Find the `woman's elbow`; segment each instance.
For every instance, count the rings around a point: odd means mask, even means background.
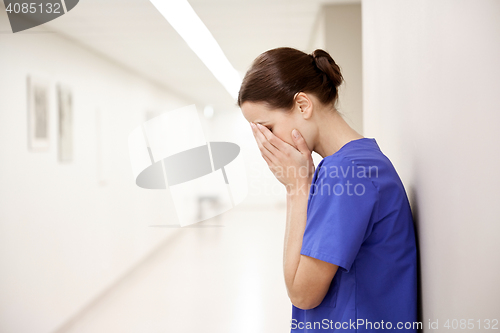
[[[303,310],[307,310],[312,309],[316,307],[320,304],[322,300],[315,299],[309,296],[305,296],[301,297],[296,297],[290,298],[291,301],[294,306],[298,308]]]

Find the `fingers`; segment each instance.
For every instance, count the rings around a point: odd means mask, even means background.
[[[265,157],[267,156],[263,154],[262,156],[267,163],[269,168],[271,169],[273,168],[274,164],[268,157]]]
[[[283,151],[285,148],[285,142],[284,142],[279,138],[272,133],[267,127],[257,123],[257,127],[266,138],[268,142],[279,150],[279,151]]]
[[[256,138],[261,141],[260,142],[264,148],[265,148],[274,155],[278,155],[279,151],[278,147],[276,147],[277,141],[278,140],[280,140],[270,132],[269,129],[262,125],[258,124],[256,124],[256,128],[255,132]],[[264,129],[267,130],[267,137],[264,133]],[[270,142],[270,137],[274,144]],[[270,133],[271,135],[268,134]]]
[[[306,154],[311,154],[311,153],[304,139],[300,133],[297,129],[294,129],[292,132],[292,136],[294,141],[296,144],[297,148],[301,153]]]
[[[279,152],[276,147],[269,143],[266,138],[253,122],[252,124],[251,122],[252,131],[257,142],[259,148],[263,157],[265,156],[267,162],[267,160],[269,160],[273,163],[277,163],[277,158],[276,156]]]

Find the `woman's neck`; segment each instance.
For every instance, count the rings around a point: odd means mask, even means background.
[[[321,121],[317,121],[318,131],[313,150],[315,151],[324,158],[325,157],[333,154],[339,150],[343,146],[350,141],[363,138],[364,137],[349,126],[338,112],[334,110],[320,110],[325,113],[321,116]],[[329,116],[324,117],[325,114]]]

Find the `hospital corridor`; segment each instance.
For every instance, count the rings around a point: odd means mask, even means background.
[[[0,333],[207,333],[356,332],[494,332],[500,329],[500,219],[498,210],[500,181],[500,0],[49,0],[5,0],[0,2]],[[331,197],[316,197],[322,175],[317,166],[340,161],[352,168],[337,173],[354,179],[364,159],[348,162],[349,154],[361,154],[367,146],[379,148],[385,168],[353,188],[333,187]],[[307,175],[293,174],[293,181],[310,180],[303,196],[289,189],[274,157],[298,163],[313,158]],[[397,204],[411,208],[386,214],[397,222],[392,235],[382,237],[382,210]],[[401,326],[372,327],[365,322],[379,315],[385,321],[400,316]],[[324,116],[328,121],[317,121],[325,105],[323,95],[334,101],[337,114]],[[382,197],[382,180],[386,180],[403,194]],[[399,267],[400,276],[376,264],[379,259]],[[316,327],[313,321],[325,312],[333,315]],[[373,189],[374,209],[364,214]],[[347,325],[354,313],[363,326]],[[293,113],[279,111],[293,104]],[[322,298],[306,302],[320,292]],[[300,318],[311,319],[309,328]],[[321,274],[334,274],[327,281]]]

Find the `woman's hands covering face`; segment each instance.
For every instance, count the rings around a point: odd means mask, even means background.
[[[260,124],[250,123],[255,138],[262,155],[270,169],[279,181],[286,186],[287,192],[292,193],[301,190],[309,191],[309,187],[315,169],[310,151],[302,135],[295,128],[292,132],[292,136],[297,148],[282,140],[276,136],[266,127]]]

